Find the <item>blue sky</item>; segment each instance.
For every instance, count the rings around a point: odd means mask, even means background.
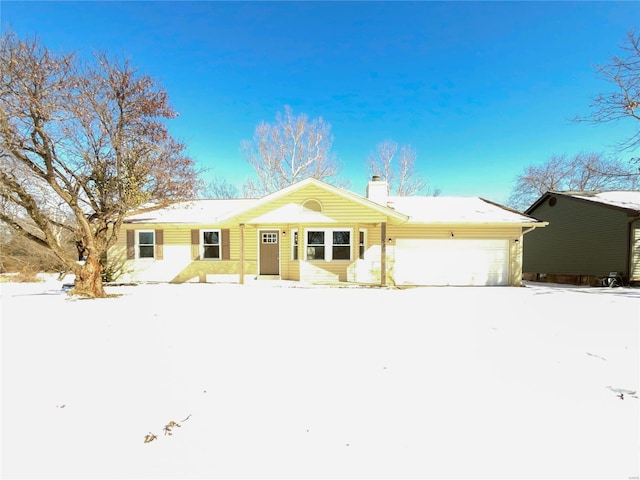
[[[332,126],[333,148],[343,167],[341,176],[351,181],[351,190],[363,195],[368,177],[365,158],[385,138],[413,146],[417,153],[417,170],[445,195],[481,196],[504,204],[517,176],[527,164],[543,162],[554,154],[574,154],[583,151],[615,152],[615,144],[627,138],[638,127],[632,119],[614,124],[590,125],[571,121],[572,116],[589,113],[590,98],[613,87],[596,76],[593,64],[602,64],[618,52],[628,30],[639,24],[640,2],[216,2],[212,1],[44,2],[1,0],[0,5],[1,26],[23,36],[37,35],[52,50],[76,50],[88,56],[94,48],[125,56],[165,86],[180,117],[168,123],[173,135],[187,144],[189,153],[207,173],[205,179],[221,177],[239,187],[253,173],[240,152],[240,140],[252,138],[255,126],[262,121],[272,122],[285,105],[312,118],[321,117]],[[621,153],[623,160],[638,155],[637,151]]]

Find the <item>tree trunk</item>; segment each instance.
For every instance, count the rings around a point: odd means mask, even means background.
[[[76,278],[75,285],[69,294],[93,298],[99,298],[106,297],[106,293],[104,290],[102,280],[102,268],[98,258],[94,254],[89,254],[83,265],[78,265],[75,271]]]

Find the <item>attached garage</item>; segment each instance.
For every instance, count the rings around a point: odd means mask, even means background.
[[[487,285],[510,285],[509,266],[509,240],[500,239],[397,239],[395,247],[394,276],[396,285],[474,286]]]

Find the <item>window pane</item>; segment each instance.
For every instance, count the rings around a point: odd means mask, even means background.
[[[219,246],[204,246],[203,255],[204,258],[213,259],[218,259],[220,258],[219,253]]]
[[[139,257],[142,258],[154,258],[154,247],[152,246],[140,246],[139,249]]]
[[[310,260],[324,260],[325,258],[325,247],[323,246],[308,246],[307,249],[307,259]]]
[[[262,236],[262,243],[267,244],[273,244],[277,243],[277,234],[275,233],[263,233]]]
[[[307,243],[311,245],[324,245],[324,232],[320,231],[309,231],[308,234],[308,238]]]
[[[333,258],[335,260],[349,260],[350,258],[350,247],[348,246],[334,246],[332,250]]]
[[[298,233],[296,230],[293,234],[293,254],[292,256],[293,260],[298,260]]]
[[[139,242],[137,242],[141,245],[153,245],[154,243],[154,232],[139,232]]]
[[[333,234],[333,244],[336,245],[349,245],[350,243],[350,232],[346,231],[334,231]]]
[[[206,245],[218,245],[219,243],[219,232],[215,231],[205,231],[204,233],[203,231],[204,242],[202,242]]]

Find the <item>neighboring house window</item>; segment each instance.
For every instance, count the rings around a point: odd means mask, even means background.
[[[221,247],[221,235],[220,230],[202,230],[201,233],[202,238],[201,247],[201,258],[206,259],[220,259]]]
[[[137,233],[137,252],[138,258],[154,258],[155,244],[155,232],[152,230],[147,231],[145,230],[138,230]]]
[[[292,260],[298,260],[298,232],[297,230],[293,230],[291,231],[292,237],[292,257],[291,255]]]
[[[364,230],[360,230],[359,233],[359,259],[364,259],[364,256],[366,248],[366,231]]]
[[[335,260],[350,260],[352,247],[351,242],[352,233],[350,230],[332,229],[321,229],[317,230],[307,230],[306,234],[306,260],[324,260],[328,261]]]

